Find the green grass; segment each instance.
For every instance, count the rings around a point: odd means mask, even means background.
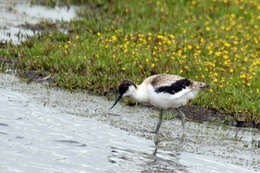
[[[86,1],[92,8],[87,7],[78,12],[82,19],[68,23],[62,23],[61,26],[70,30],[69,34],[65,34],[58,31],[43,34],[25,42],[18,46],[9,45],[0,49],[1,55],[6,58],[18,58],[17,67],[26,71],[33,70],[55,75],[56,79],[55,85],[71,89],[82,88],[102,95],[111,90],[115,90],[122,79],[130,79],[139,84],[145,77],[159,73],[174,73],[195,80],[204,81],[210,85],[210,89],[203,92],[191,103],[233,114],[237,120],[259,123],[260,119],[260,28],[260,3],[256,0],[243,1],[239,0],[203,0],[199,1],[193,0],[160,0],[156,1],[150,0],[138,0],[112,1],[99,0],[97,5],[94,1]]]

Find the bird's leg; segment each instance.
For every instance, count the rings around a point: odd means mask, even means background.
[[[184,137],[185,125],[185,117],[186,117],[184,113],[180,110],[179,111],[181,118],[182,125],[183,131],[182,137]]]
[[[159,120],[156,127],[155,134],[157,135],[159,131],[162,121],[163,117],[163,110],[161,109],[160,111]]]
[[[162,123],[163,115],[163,110],[161,109],[160,111],[159,120],[156,127],[155,134],[155,140],[154,138],[155,147],[156,147],[154,151],[153,155],[156,155],[158,147],[159,141],[159,130]]]

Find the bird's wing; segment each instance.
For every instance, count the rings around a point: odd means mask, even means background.
[[[152,76],[151,75],[152,80],[151,78],[150,83],[154,88],[157,88],[165,86],[169,86],[173,84],[174,83],[179,80],[184,79],[183,77],[177,75],[167,74],[160,74]]]
[[[160,92],[172,94],[178,93],[184,89],[189,88],[191,89],[202,88],[206,86],[206,84],[202,82],[199,82],[188,79],[185,78],[177,75],[169,74],[158,74],[149,77],[145,79],[143,83],[144,83],[147,85],[152,85],[153,89],[154,87],[155,92]]]
[[[177,80],[169,85],[162,86],[155,88],[155,92],[160,93],[165,93],[174,95],[175,94],[180,92],[188,87],[190,87],[192,85],[192,81],[191,81],[188,79],[182,78],[184,79],[181,79]]]

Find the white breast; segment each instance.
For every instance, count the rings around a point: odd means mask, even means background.
[[[144,103],[148,104],[147,103],[149,104],[149,100],[147,86],[143,84],[142,84],[138,86],[137,85],[138,89],[134,90],[131,95],[131,98],[140,103]]]

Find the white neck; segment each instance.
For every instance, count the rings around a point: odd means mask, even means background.
[[[146,87],[145,87],[142,85],[138,85],[137,88],[134,88],[131,93],[130,96],[132,98],[136,101],[140,103],[144,103],[148,102],[147,91]]]

